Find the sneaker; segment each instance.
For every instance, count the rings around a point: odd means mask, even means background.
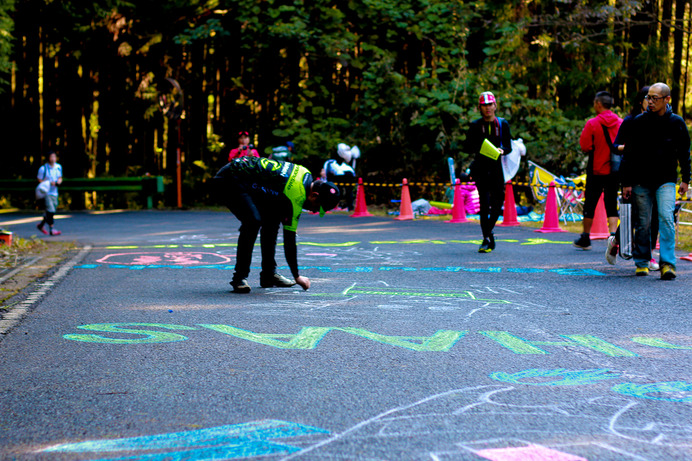
[[[265,288],[278,287],[289,287],[293,286],[297,283],[279,274],[274,273],[271,278],[267,279],[261,279],[260,282],[261,287]]]
[[[674,267],[668,264],[664,264],[661,268],[661,280],[672,280],[676,278],[676,274],[675,269]]]
[[[246,279],[243,279],[239,281],[231,281],[230,283],[233,288],[233,292],[236,293],[248,293],[252,290],[248,283]]]
[[[491,233],[489,237],[489,248],[491,251],[495,249],[496,245],[495,246],[494,234]]]
[[[591,244],[590,237],[588,233],[582,233],[579,238],[574,241],[573,244],[576,248],[579,248],[585,250],[590,250],[591,248]]]
[[[648,267],[650,271],[658,271],[660,268],[659,264],[658,264],[654,258],[652,258],[648,264]]]
[[[46,235],[49,235],[49,232],[43,228],[43,226],[39,224],[38,226],[37,224],[37,229],[41,232]]]
[[[484,238],[482,243],[478,251],[480,253],[488,253],[492,251],[491,244],[491,242],[489,238]]]
[[[635,271],[635,276],[647,276],[649,275],[649,271],[648,267],[637,267]]]
[[[612,236],[608,237],[606,250],[605,255],[606,260],[609,264],[614,265],[616,264],[616,261],[619,250],[619,245],[616,240],[615,236],[611,235]]]
[[[50,232],[51,237],[52,236],[56,236],[61,235],[61,232],[59,230],[55,230],[54,229],[50,230]]]

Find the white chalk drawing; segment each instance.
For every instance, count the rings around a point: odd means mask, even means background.
[[[351,427],[338,431],[306,448],[284,457],[285,461],[306,459],[357,459],[346,454],[357,452],[360,459],[404,459],[457,460],[492,452],[509,454],[533,451],[556,456],[539,458],[558,461],[589,460],[660,460],[687,459],[692,448],[692,407],[685,405],[673,412],[661,402],[650,403],[640,399],[635,400],[612,394],[578,397],[569,392],[570,387],[548,387],[549,393],[526,392],[531,386],[488,385],[461,388],[422,398],[416,402],[384,411]],[[522,459],[497,457],[488,459]]]

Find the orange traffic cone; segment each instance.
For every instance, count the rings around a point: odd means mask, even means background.
[[[542,228],[534,230],[537,232],[546,233],[561,232],[567,232],[560,228],[559,225],[558,209],[557,196],[555,190],[555,182],[550,182],[549,188],[545,206],[544,223]]]
[[[394,219],[396,220],[413,220],[413,214],[410,196],[407,179],[404,177],[402,184],[402,192],[401,199],[400,212],[399,216]]]
[[[604,202],[604,197],[602,193],[601,195],[596,208],[593,222],[590,234],[590,239],[595,240],[603,239],[607,239],[610,235],[608,224],[608,219],[606,213]]]
[[[507,227],[512,226],[519,226],[520,224],[518,221],[514,196],[513,189],[511,181],[507,181],[505,187],[505,197],[503,215],[503,222],[498,225]]]
[[[368,212],[365,197],[365,193],[362,178],[358,178],[358,183],[356,195],[356,205],[353,214],[349,217],[363,217],[374,216]]]
[[[452,223],[462,223],[469,222],[466,216],[465,207],[463,196],[461,192],[461,188],[460,179],[457,178],[455,184],[454,198],[452,210],[452,219],[445,222]]]

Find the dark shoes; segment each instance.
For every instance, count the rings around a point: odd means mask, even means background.
[[[590,250],[591,248],[591,244],[590,237],[588,233],[582,233],[579,238],[574,241],[573,244],[576,248],[579,248],[585,250]]]
[[[274,274],[269,278],[261,278],[260,281],[261,288],[282,287],[289,287],[293,286],[297,283],[289,279],[278,274]],[[233,293],[251,293],[251,288],[246,279],[239,280],[234,280],[229,283],[233,288]]]
[[[488,253],[495,249],[495,244],[494,235],[492,234],[488,237],[484,237],[483,241],[478,251],[480,253]]]
[[[262,288],[280,287],[284,288],[293,286],[297,283],[281,275],[277,274],[273,274],[270,278],[262,279],[260,280],[260,284]]]
[[[672,280],[676,278],[676,275],[675,268],[669,264],[661,264],[661,280]]]
[[[250,293],[251,289],[246,279],[241,279],[243,280],[235,281],[235,280],[230,282],[230,284],[233,288],[233,293]]]

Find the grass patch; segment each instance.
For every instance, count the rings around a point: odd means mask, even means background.
[[[14,238],[11,246],[3,245],[5,244],[0,245],[0,267],[13,267],[17,265],[20,260],[28,256],[33,255],[40,254],[48,248],[48,244],[44,241],[34,236],[28,239],[18,237]]]

